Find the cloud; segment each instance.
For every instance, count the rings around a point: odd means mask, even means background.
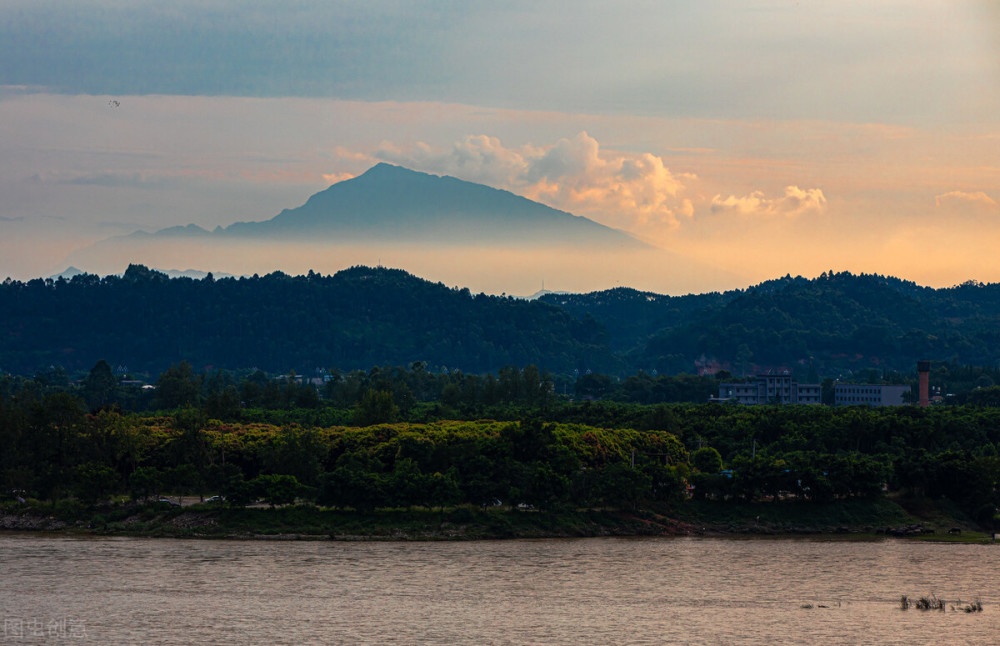
[[[445,174],[506,189],[557,208],[593,218],[610,225],[629,229],[656,228],[676,229],[681,218],[691,218],[694,211],[692,201],[684,195],[687,183],[696,179],[694,175],[673,173],[659,156],[648,153],[634,154],[602,150],[597,140],[584,131],[545,147],[528,145],[518,148],[505,147],[498,138],[485,135],[469,135],[447,148],[436,148],[421,142],[405,149],[385,141],[374,154],[374,158],[424,171]]]
[[[174,184],[166,178],[161,176],[150,176],[138,173],[105,172],[83,175],[64,180],[65,184],[76,185],[89,185],[116,188],[164,188]]]
[[[333,184],[350,179],[356,176],[355,174],[347,172],[342,173],[338,173],[334,172],[336,173],[322,174],[323,180],[327,183],[332,185]]]
[[[27,176],[26,181],[37,184],[76,186],[91,186],[116,189],[171,189],[209,182],[244,182],[280,184],[303,184],[316,185],[321,179],[332,183],[354,177],[351,173],[318,174],[312,171],[300,171],[280,169],[228,169],[222,170],[210,169],[186,169],[175,171],[161,171],[157,170],[136,172],[105,171],[89,173],[81,173],[70,171],[53,171],[37,172]]]
[[[38,184],[54,184],[76,186],[97,186],[111,188],[164,188],[176,186],[176,182],[172,179],[163,175],[133,172],[103,172],[83,173],[59,171],[48,171],[39,173],[34,173],[27,177],[27,181]]]
[[[532,160],[543,153],[529,146],[519,150],[505,147],[498,138],[484,135],[470,135],[456,142],[449,148],[439,149],[422,142],[405,149],[396,146],[390,142],[383,142],[375,153],[376,159],[411,167],[423,171],[450,175],[471,181],[509,188],[524,185]]]
[[[571,20],[562,2],[360,2],[301,0],[286,3],[182,0],[167,3],[112,0],[5,0],[0,29],[0,83],[16,86],[40,86],[63,92],[100,95],[326,96],[364,100],[437,100],[491,108],[527,107],[597,114],[669,114],[684,116],[833,119],[866,122],[992,118],[996,111],[996,68],[996,19],[970,7],[985,2],[943,3],[888,2],[874,12],[868,3],[738,2],[704,3],[645,2],[611,11],[601,2],[574,3]]]
[[[937,207],[954,208],[972,208],[978,210],[994,211],[1000,207],[997,202],[984,192],[967,192],[955,190],[935,196],[935,203]]]
[[[368,153],[354,151],[342,146],[336,146],[333,151],[332,155],[321,152],[320,155],[326,157],[331,157],[340,160],[367,162],[371,162],[375,159]]]
[[[819,213],[825,210],[828,201],[820,188],[801,189],[797,186],[786,186],[784,197],[768,198],[763,191],[754,191],[748,195],[740,197],[732,195],[724,199],[718,194],[712,199],[711,208],[712,213],[734,213],[750,216],[781,216],[793,218],[812,213]]]

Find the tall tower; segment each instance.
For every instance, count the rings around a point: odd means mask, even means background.
[[[919,399],[918,402],[919,406],[926,407],[930,405],[929,392],[929,381],[930,361],[926,360],[919,360],[917,363]]]

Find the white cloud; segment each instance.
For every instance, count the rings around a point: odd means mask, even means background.
[[[89,185],[113,188],[163,188],[177,185],[175,179],[160,175],[155,175],[133,172],[97,172],[77,175],[71,178],[66,178],[59,180],[67,184],[83,186]]]
[[[366,153],[354,151],[342,146],[335,146],[332,156],[337,159],[343,160],[369,162],[373,160],[372,156]]]
[[[532,147],[526,147],[519,150],[504,147],[498,138],[484,135],[470,135],[456,142],[449,148],[442,149],[420,142],[407,149],[402,149],[389,142],[383,142],[375,154],[375,158],[429,172],[451,175],[466,180],[498,186],[512,187],[521,183],[521,179],[528,173],[531,160],[541,153]]]
[[[955,190],[935,196],[935,203],[937,207],[954,208],[972,208],[978,210],[995,211],[1000,205],[992,198],[984,192],[967,192]]]
[[[754,191],[748,195],[739,197],[732,195],[723,199],[721,195],[717,195],[712,199],[711,208],[713,213],[728,212],[751,216],[781,216],[793,218],[810,213],[819,213],[825,210],[828,201],[820,188],[801,189],[797,186],[786,186],[784,196],[776,198],[768,198],[763,191]]]
[[[329,174],[323,173],[322,177],[325,182],[332,185],[333,184],[353,178],[355,174],[347,172],[339,173],[334,172]]]
[[[444,150],[420,143],[404,149],[385,141],[375,154],[375,158],[424,171],[445,174],[510,190],[557,208],[596,219],[610,225],[627,229],[660,228],[677,228],[680,218],[690,218],[694,211],[692,201],[684,195],[686,182],[695,180],[694,175],[673,173],[658,156],[649,153],[633,154],[602,150],[597,140],[583,131],[573,137],[561,139],[551,146],[508,148],[497,138],[484,135],[467,136]]]

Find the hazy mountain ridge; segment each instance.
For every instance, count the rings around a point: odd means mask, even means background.
[[[153,271],[161,272],[172,278],[180,278],[203,279],[210,275],[214,278],[222,278],[235,277],[231,274],[211,272],[189,268],[184,270],[153,268]],[[88,273],[74,266],[71,266],[61,272],[47,278],[54,281],[60,279],[67,280],[71,280],[74,276]]]
[[[587,218],[555,209],[507,191],[447,176],[436,176],[380,162],[358,177],[339,182],[309,197],[303,205],[282,211],[271,219],[260,221],[243,221],[209,231],[195,224],[167,228],[151,234],[139,232],[123,237],[135,239],[187,237],[221,239],[314,240],[318,237],[340,243],[370,241],[472,245],[577,246],[644,248],[649,247],[625,232],[605,226]]]
[[[263,275],[278,267],[296,274],[317,271],[332,273],[351,266],[388,263],[453,284],[472,284],[480,291],[528,294],[536,291],[539,284],[561,285],[564,290],[579,290],[583,284],[606,284],[611,276],[616,284],[649,284],[650,277],[664,291],[696,270],[709,282],[732,281],[726,271],[640,241],[628,233],[502,190],[446,176],[438,176],[380,163],[359,176],[336,183],[310,197],[300,207],[285,209],[269,220],[239,222],[211,230],[192,224],[110,238],[73,251],[63,262],[100,275],[115,273],[132,262],[155,267],[195,266],[218,275]]]

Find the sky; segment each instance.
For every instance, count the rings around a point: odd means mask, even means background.
[[[21,279],[55,274],[76,260],[95,273],[118,273],[130,260],[156,267],[238,273],[333,271],[355,263],[394,265],[433,280],[498,293],[528,294],[539,288],[587,291],[622,285],[672,294],[738,288],[787,274],[812,277],[829,270],[889,274],[933,286],[1000,281],[1000,3],[983,0],[839,2],[804,0],[577,2],[249,1],[0,0],[0,275]],[[324,247],[221,250],[149,249],[102,257],[87,246],[108,237],[195,223],[207,229],[241,220],[264,220],[381,161],[499,187],[630,232],[661,250],[651,254],[574,259],[510,250],[487,257],[480,250],[427,254],[411,249]]]

